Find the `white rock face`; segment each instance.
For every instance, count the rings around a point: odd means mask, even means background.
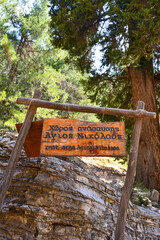
[[[120,198],[120,193],[98,178],[87,165],[77,158],[54,158],[56,157],[26,159],[24,151],[22,151],[21,159],[18,163],[15,174],[5,200],[2,212],[0,214],[0,239],[13,239],[30,240],[32,239],[41,240],[114,240],[114,235]],[[160,240],[160,214],[147,210],[144,208],[135,206],[130,203],[128,211],[125,235],[125,239],[140,240]],[[0,176],[2,176],[7,164],[11,149],[10,144],[5,140],[0,142]],[[1,155],[1,149],[4,151]]]

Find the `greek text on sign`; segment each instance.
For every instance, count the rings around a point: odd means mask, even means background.
[[[102,156],[125,156],[125,131],[124,122],[94,123],[96,122],[86,122],[73,119],[61,119],[55,118],[57,119],[44,119],[42,135],[41,144],[41,151],[40,149],[41,156],[76,156],[93,156],[97,155]]]

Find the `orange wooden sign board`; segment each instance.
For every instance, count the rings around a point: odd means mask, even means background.
[[[40,153],[41,137],[42,133],[43,121],[35,121],[37,122],[32,122],[30,129],[25,140],[24,145],[25,151],[28,157],[40,157]],[[19,133],[22,124],[16,124],[16,127]]]
[[[73,119],[60,119],[44,119],[43,125],[43,129],[42,133],[40,155],[43,156],[99,156],[125,156],[125,131],[124,122],[94,123],[96,122],[86,122]]]

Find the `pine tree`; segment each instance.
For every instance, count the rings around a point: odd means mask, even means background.
[[[83,75],[69,62],[67,51],[59,49],[53,48],[50,41],[49,32],[49,27],[48,0],[35,0],[32,5],[28,5],[28,1],[8,0],[1,2],[0,11],[1,15],[0,24],[0,76],[0,128],[8,128],[13,129],[15,123],[23,121],[26,112],[24,106],[16,106],[16,100],[18,96],[31,97],[35,88],[38,88],[42,90],[42,99],[53,101],[69,102],[76,103],[84,101],[88,101],[86,96],[83,100],[82,96],[84,95],[82,87],[79,80],[87,77]],[[39,118],[67,115],[64,113],[42,109],[38,109],[36,117]],[[79,116],[82,119],[87,117],[85,116]]]
[[[106,1],[90,0],[86,1],[82,0],[59,0],[50,0],[50,9],[52,37],[53,45],[67,49],[72,57],[77,56],[77,64],[82,71],[87,71],[90,75],[89,81],[85,83],[91,97],[95,101],[100,104],[101,102],[106,103],[110,98],[112,104],[122,106],[131,105],[131,98],[133,107],[135,110],[138,100],[145,101],[146,110],[156,112],[157,116],[156,120],[145,119],[143,123],[142,132],[140,141],[137,170],[136,175],[136,181],[143,182],[146,187],[160,189],[160,142],[159,129],[158,106],[155,92],[155,88],[160,79],[159,69],[160,23],[160,5],[158,0],[145,1],[137,0],[130,1],[126,0]],[[93,69],[93,50],[97,45],[101,46],[102,58],[102,66],[101,71],[97,72]],[[117,96],[121,94],[120,98],[111,97],[108,89]],[[118,99],[117,103],[114,102]]]

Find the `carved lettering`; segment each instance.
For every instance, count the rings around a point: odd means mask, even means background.
[[[105,151],[109,150],[112,151],[110,150],[114,151],[119,150],[119,147],[117,146],[109,146],[111,145],[105,146],[100,146],[102,145],[98,146],[93,147],[95,146],[84,146],[86,145],[82,146],[78,145],[77,150],[83,151],[88,150],[92,151],[95,150],[104,151],[105,149]]]
[[[89,134],[89,139],[94,139],[93,134]]]
[[[83,139],[84,138],[83,133],[77,133],[77,138],[79,139]]]
[[[54,146],[45,146],[45,150],[59,150],[58,146],[56,145]]]
[[[69,139],[73,139],[73,134],[69,134]]]
[[[55,139],[56,134],[51,133],[52,139],[52,140],[56,140]]]
[[[66,150],[70,151],[75,150],[75,146],[62,146],[61,150],[63,150],[68,151]]]
[[[124,126],[124,122],[108,123],[91,123],[77,120],[73,119],[46,119],[46,122],[44,119],[43,129],[41,149],[42,147],[42,157],[44,152],[49,155],[66,155],[71,156],[86,155],[116,156],[125,156],[125,145]]]
[[[46,132],[46,134],[44,138],[51,138],[50,133],[48,132]]]
[[[103,139],[116,139],[120,140],[122,139],[122,135],[116,135],[115,133],[111,135],[112,134],[106,134],[105,136],[103,132],[101,132],[99,133],[91,134],[77,133],[77,138],[80,139],[96,139],[94,140]],[[58,133],[57,134],[53,134],[53,130],[51,133],[47,132],[46,133],[44,137],[45,138],[52,138],[52,140],[55,140],[56,137],[58,137],[58,139],[65,139],[70,138],[68,139],[73,139],[73,134],[64,134],[66,133],[62,134]],[[52,129],[51,127],[50,129]]]
[[[121,140],[122,139],[122,135],[117,135],[118,139]]]

